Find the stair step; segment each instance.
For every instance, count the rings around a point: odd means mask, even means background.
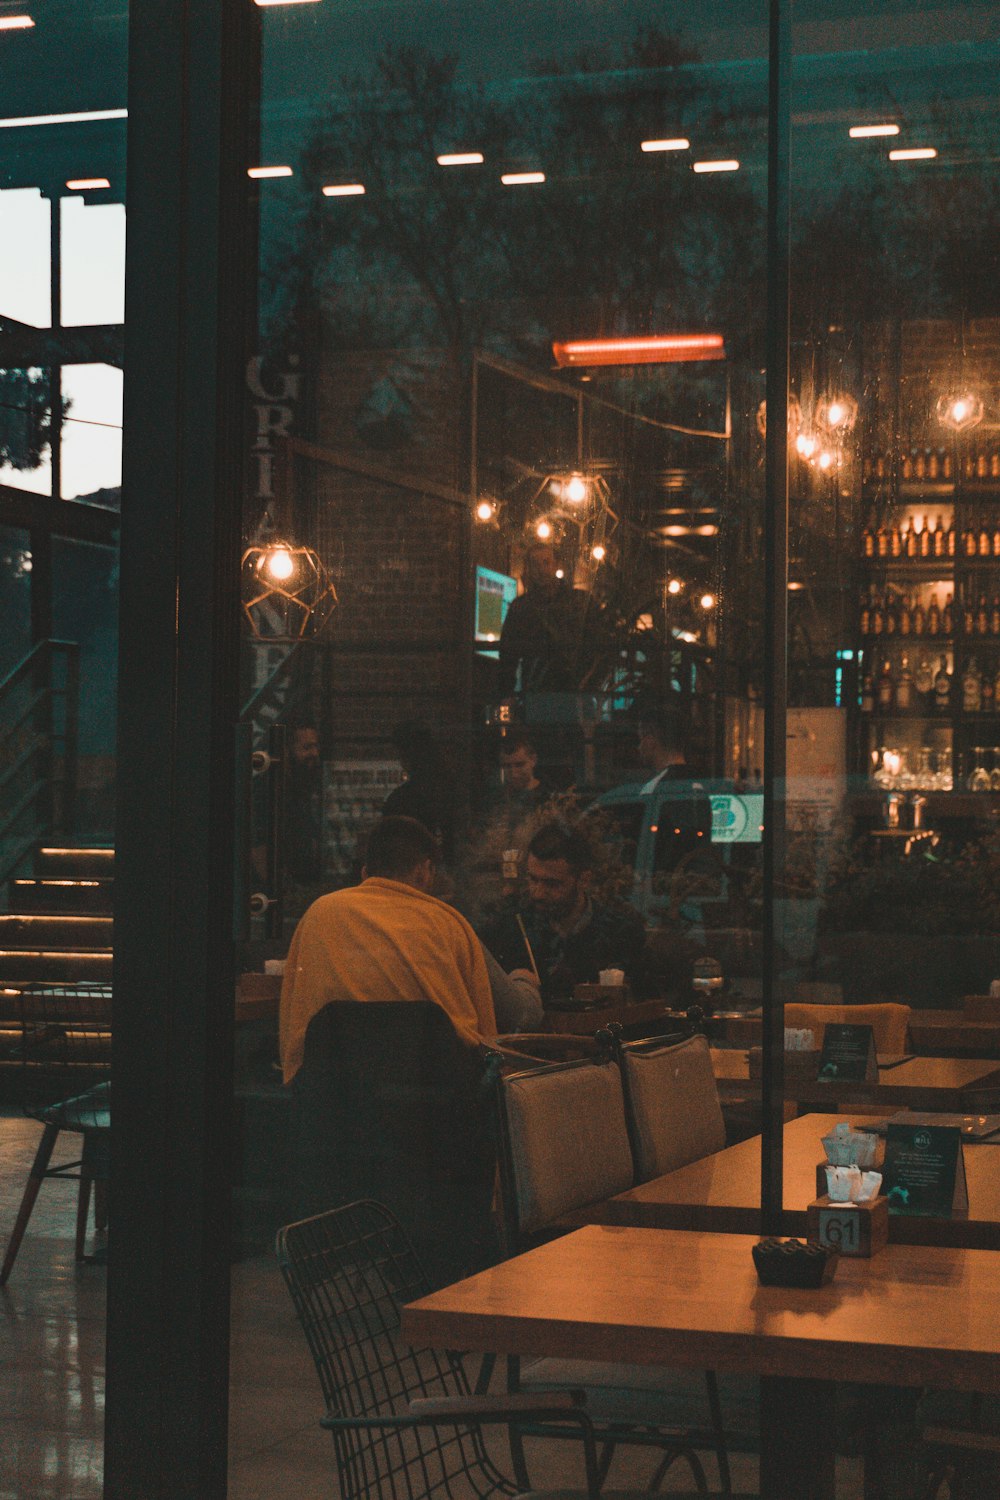
[[[76,951],[111,950],[113,941],[113,920],[111,916],[70,914],[63,915],[15,913],[0,915],[0,949],[19,948],[64,948]]]
[[[63,878],[18,878],[9,883],[9,909],[11,913],[52,914],[111,914],[114,880],[87,877],[83,879]]]
[[[111,952],[93,952],[59,949],[1,949],[0,954],[0,983],[64,983],[85,980],[111,980],[113,958]]]
[[[87,877],[108,877],[113,875],[115,850],[109,847],[57,846],[43,846],[35,854],[35,874],[41,877],[60,878]]]

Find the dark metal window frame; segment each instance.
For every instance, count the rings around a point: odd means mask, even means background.
[[[234,738],[237,716],[243,364],[246,354],[244,288],[253,285],[245,169],[258,77],[254,7],[245,0],[132,0],[130,11],[127,292],[120,637],[115,988],[115,1124],[111,1180],[114,1226],[109,1275],[105,1496],[118,1500],[223,1500],[227,1485],[230,1158],[232,1127]],[[775,981],[773,876],[780,865],[784,775],[787,477],[789,74],[790,0],[770,0],[768,275],[767,593],[765,911],[765,1025],[763,1219],[770,1231],[781,1222],[781,1014],[768,1003]]]

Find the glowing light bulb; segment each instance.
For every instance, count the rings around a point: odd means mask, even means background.
[[[281,582],[290,578],[294,571],[294,561],[288,548],[283,546],[277,546],[268,550],[262,560],[266,570],[274,580]]]
[[[824,471],[830,470],[834,462],[834,455],[828,451],[824,450],[819,455],[817,461],[819,467]]]
[[[817,441],[811,434],[801,433],[796,437],[795,444],[796,450],[801,457],[807,460],[812,458],[818,446]]]
[[[950,409],[950,414],[953,420],[957,423],[961,423],[966,417],[969,411],[969,403],[964,399],[960,398],[953,403]]]
[[[574,474],[569,478],[564,487],[564,495],[567,500],[573,503],[581,503],[587,498],[588,487],[584,479],[578,474]]]
[[[536,534],[539,539],[544,540],[549,540],[552,536],[552,525],[545,519],[539,521],[536,527]]]
[[[591,556],[595,561],[600,562],[604,560],[606,556],[606,548],[602,545],[597,543],[591,550]]]
[[[555,574],[556,578],[561,580],[565,578],[565,570],[561,568],[557,569]]]
[[[494,514],[494,506],[488,501],[484,500],[479,502],[476,508],[476,515],[478,520],[482,522],[487,522],[491,520]]]
[[[714,594],[710,592],[706,592],[701,597],[699,602],[703,610],[709,611],[715,607],[716,603],[716,598]]]
[[[831,403],[828,412],[828,421],[831,426],[837,426],[843,421],[846,414],[846,408],[839,402],[835,401]]]
[[[672,595],[677,595],[683,590],[683,584],[678,578],[671,578],[667,584],[667,592]]]

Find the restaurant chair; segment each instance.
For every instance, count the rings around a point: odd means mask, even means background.
[[[426,1294],[429,1289],[413,1247],[395,1217],[381,1204],[360,1201],[283,1228],[277,1236],[277,1258],[311,1351],[327,1412],[320,1424],[332,1434],[341,1500],[451,1500],[458,1494],[482,1499],[531,1493],[524,1481],[505,1475],[486,1449],[482,1428],[498,1424],[512,1433],[512,1451],[517,1451],[523,1425],[543,1437],[553,1426],[561,1433],[572,1432],[581,1444],[586,1489],[559,1488],[559,1500],[598,1500],[601,1484],[594,1429],[580,1391],[492,1395],[472,1393],[460,1354],[406,1346],[399,1331],[401,1306]]]
[[[76,1214],[75,1261],[85,1261],[86,1228],[92,1188],[95,1202],[95,1229],[106,1228],[111,1111],[111,991],[103,985],[85,984],[26,987],[19,996],[17,1034],[6,1055],[17,1065],[24,1113],[44,1126],[0,1272],[0,1286],[7,1284],[43,1181],[50,1179],[76,1179],[79,1183]],[[80,1137],[79,1158],[51,1165],[54,1149],[62,1131]]]
[[[633,1043],[615,1039],[622,1079],[627,1126],[637,1183],[649,1181],[725,1148],[726,1128],[713,1070],[709,1044],[702,1035],[694,1035],[679,1042],[668,1036]]]
[[[498,1140],[505,1251],[512,1255],[587,1222],[600,1222],[602,1202],[633,1186],[634,1177],[620,1069],[610,1058],[604,1061],[557,1064],[497,1078]],[[700,1488],[706,1482],[697,1449],[711,1449],[717,1458],[723,1495],[732,1491],[716,1376],[706,1373],[704,1393],[695,1396],[686,1373],[581,1360],[541,1359],[526,1363],[511,1357],[508,1363],[508,1389],[523,1393],[566,1387],[584,1388],[601,1443],[602,1484],[619,1443],[636,1444],[663,1450],[651,1487],[655,1489],[673,1463],[683,1458]],[[680,1406],[694,1421],[668,1424],[665,1415]]]
[[[784,1006],[784,1024],[786,1028],[807,1029],[814,1031],[815,1046],[822,1048],[826,1024],[872,1025],[876,1052],[888,1054],[900,1054],[906,1052],[911,1006],[891,1002],[849,1005],[822,1004],[814,1005],[791,1002]]]
[[[391,1208],[416,1246],[434,1287],[446,1285],[497,1259],[497,1239],[493,1205],[496,1164],[493,1124],[492,1071],[499,1061],[485,1049],[472,1048],[459,1037],[445,1011],[433,1002],[381,1001],[328,1003],[311,1020],[306,1034],[303,1063],[292,1083],[292,1146],[296,1177],[296,1211],[306,1217],[358,1199],[374,1198]]]

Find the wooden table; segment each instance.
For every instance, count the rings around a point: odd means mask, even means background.
[[[761,1494],[769,1500],[833,1500],[832,1422],[824,1421],[834,1381],[1000,1393],[1000,1258],[990,1252],[892,1244],[870,1260],[841,1259],[833,1283],[813,1292],[760,1287],[751,1258],[752,1236],[591,1225],[418,1301],[403,1311],[403,1335],[414,1344],[511,1354],[705,1368],[761,1375]]]
[[[909,1061],[881,1071],[878,1083],[822,1082],[785,1076],[785,1098],[807,1105],[890,1105],[925,1110],[954,1111],[963,1109],[963,1096],[972,1090],[1000,1088],[1000,1069],[993,1059],[914,1057]],[[760,1082],[749,1078],[748,1054],[736,1049],[712,1049],[713,1066],[721,1100],[760,1096]]]
[[[909,1024],[909,1049],[920,1055],[941,1056],[953,1054],[971,1057],[1000,1057],[1000,1021],[966,1019],[961,1010],[935,1009],[913,1009]],[[755,1015],[732,1016],[726,1019],[722,1032],[725,1041],[740,1047],[759,1046],[762,1038],[762,1021],[759,1013]]]
[[[679,1228],[751,1233],[759,1230],[760,1136],[756,1136],[673,1172],[644,1183],[588,1210],[588,1218],[594,1222],[655,1228]],[[969,1215],[958,1218],[937,1218],[897,1215],[890,1216],[891,1242],[1000,1250],[1000,1142],[967,1143],[964,1151],[970,1202]],[[787,1234],[803,1235],[806,1231],[806,1207],[816,1196],[816,1167],[824,1155],[820,1140],[843,1115],[807,1113],[784,1126],[783,1200],[787,1214]],[[852,1123],[863,1122],[863,1110],[852,1116]]]

